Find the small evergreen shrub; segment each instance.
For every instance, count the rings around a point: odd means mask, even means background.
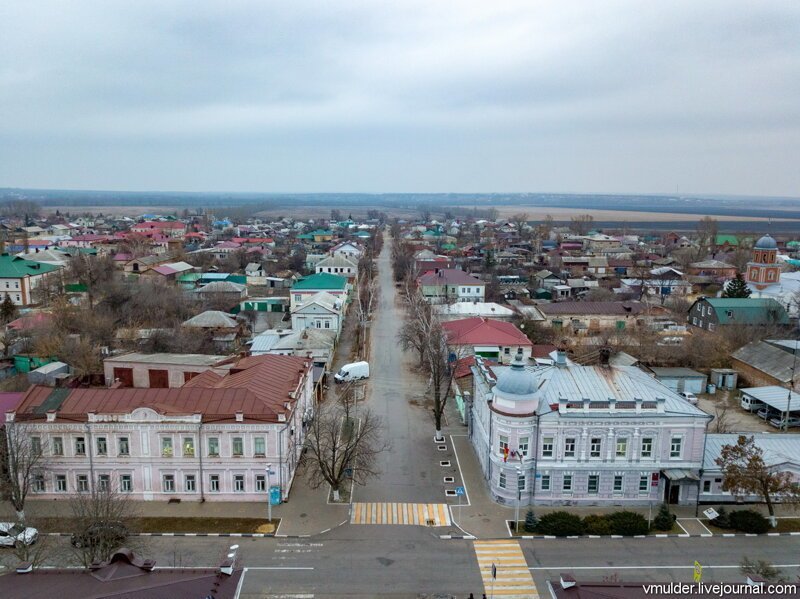
[[[593,514],[585,517],[583,520],[585,534],[590,535],[609,535],[614,534],[612,531],[612,524],[607,516]]]
[[[671,530],[677,517],[669,511],[669,507],[666,503],[662,503],[657,514],[653,520],[652,525],[653,529],[661,531],[667,531]]]
[[[733,528],[730,519],[730,515],[725,507],[721,507],[717,510],[718,516],[710,521],[714,526],[724,529],[729,529]]]
[[[535,532],[539,520],[534,514],[533,510],[529,510],[526,514],[524,526],[524,531],[531,533]]]
[[[536,532],[543,535],[564,537],[565,536],[574,536],[583,534],[583,523],[580,517],[565,511],[560,511],[543,515],[540,519],[536,528]]]
[[[641,535],[646,535],[650,529],[646,518],[642,515],[636,512],[626,511],[620,511],[607,515],[611,525],[612,534],[628,536]]]
[[[730,517],[730,522],[733,528],[741,532],[747,533],[764,534],[770,530],[770,521],[757,511],[747,509],[745,510],[739,510],[731,512]]]

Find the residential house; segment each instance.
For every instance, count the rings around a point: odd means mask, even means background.
[[[145,272],[160,265],[168,263],[173,259],[169,254],[161,254],[159,255],[150,255],[134,258],[125,263],[123,269],[125,273],[132,274],[140,274]]]
[[[142,388],[180,388],[192,378],[210,369],[228,357],[223,355],[160,353],[144,354],[146,353],[131,352],[104,359],[104,373],[107,386]]]
[[[417,281],[423,295],[427,301],[433,304],[455,302],[485,302],[485,291],[486,283],[458,269],[441,269],[437,272],[429,272],[418,277]]]
[[[692,276],[699,276],[708,277],[719,284],[735,277],[738,271],[735,266],[719,260],[712,259],[691,263],[687,269],[687,273]]]
[[[130,229],[131,232],[150,237],[154,235],[162,235],[171,238],[182,238],[186,232],[186,225],[178,221],[145,221],[134,225]]]
[[[443,322],[442,327],[447,337],[448,346],[461,353],[462,357],[469,355],[481,356],[502,363],[509,363],[518,353],[526,359],[530,358],[533,344],[524,333],[511,323],[483,318],[468,318],[464,319]]]
[[[646,306],[640,302],[634,301],[573,301],[569,302],[542,303],[535,306],[542,315],[542,324],[561,330],[568,330],[577,334],[594,334],[604,331],[620,331],[643,324]]]
[[[342,241],[331,248],[330,253],[333,256],[341,256],[352,260],[357,263],[365,251],[360,244],[350,241]]]
[[[711,331],[723,326],[764,326],[787,325],[789,321],[787,313],[783,306],[774,299],[770,298],[759,299],[749,298],[707,298],[703,297],[695,301],[689,309],[688,321],[692,326]]]
[[[481,357],[476,358],[468,423],[468,433],[492,498],[499,503],[529,505],[645,505],[661,502],[695,505],[699,476],[703,463],[704,428],[712,418],[635,366],[582,366],[569,363],[564,353],[558,351],[553,365],[528,367],[520,355],[508,366],[487,366]]]
[[[207,310],[183,322],[181,326],[195,329],[207,335],[210,339],[216,351],[224,353],[231,353],[237,349],[243,329],[242,325],[229,315],[219,310]]]
[[[292,310],[299,305],[305,303],[307,299],[319,292],[324,291],[338,299],[345,305],[350,287],[346,278],[339,275],[328,273],[318,273],[295,281],[290,291],[291,305]]]
[[[315,269],[316,273],[328,273],[340,275],[345,277],[351,281],[357,279],[358,273],[358,264],[344,255],[334,255],[325,258],[316,263]]]
[[[232,307],[238,304],[247,297],[248,291],[246,285],[225,280],[208,283],[197,289],[192,291],[198,301],[212,302],[216,304],[228,307]]]
[[[305,438],[306,425],[315,412],[311,363],[306,358],[270,355],[232,360],[228,372],[222,375],[209,370],[191,379],[182,388],[154,389],[118,388],[109,389],[29,387],[16,410],[5,413],[6,427],[23,422],[32,426],[32,434],[47,450],[47,472],[35,475],[31,498],[66,500],[74,493],[111,487],[135,500],[154,501],[265,501],[272,485],[277,487],[283,500],[288,496]],[[267,479],[266,468],[269,463],[275,474]]]
[[[45,263],[36,262],[5,253],[0,256],[0,301],[8,296],[16,306],[29,306],[35,302],[32,296],[35,289],[49,276],[58,276],[59,267]]]
[[[478,317],[496,320],[510,321],[515,318],[516,314],[514,310],[496,303],[488,302],[460,302],[451,304],[438,304],[433,306],[433,310],[439,320],[444,321]]]
[[[303,303],[295,305],[291,310],[292,329],[299,330],[310,328],[314,328],[334,331],[338,339],[343,323],[343,309],[342,300],[324,291],[320,291],[311,296],[305,297]]]

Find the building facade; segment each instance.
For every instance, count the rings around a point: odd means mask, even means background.
[[[469,408],[468,431],[492,497],[497,502],[510,505],[635,505],[664,501],[689,505],[696,500],[703,459],[703,442],[706,424],[712,418],[636,367],[579,366],[568,363],[564,354],[560,351],[554,365],[545,367],[527,366],[520,356],[509,366],[487,366],[480,357],[473,368],[473,393]]]
[[[33,482],[34,497],[56,499],[107,485],[138,500],[163,501],[175,498],[185,501],[265,501],[271,487],[278,487],[282,499],[287,497],[299,459],[307,423],[314,413],[312,366],[307,359],[290,356],[261,356],[243,359],[231,365],[229,375],[204,372],[179,389],[66,389],[31,386],[15,411],[5,413],[5,426],[24,425],[44,448],[47,467]]]

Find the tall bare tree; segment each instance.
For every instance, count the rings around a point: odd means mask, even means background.
[[[372,319],[373,312],[378,302],[380,288],[374,262],[370,257],[366,256],[359,261],[359,277],[356,289],[356,301],[354,302],[355,316],[358,322],[358,336],[356,346],[363,360],[366,354],[367,327]]]
[[[777,470],[765,462],[762,449],[756,445],[754,437],[739,435],[736,444],[723,446],[720,455],[715,461],[723,473],[723,490],[731,492],[734,496],[757,495],[763,499],[767,506],[773,526],[775,526],[774,505],[775,499],[797,506],[800,502],[800,485],[794,481],[791,472]]]
[[[592,214],[583,214],[571,218],[569,227],[571,232],[578,235],[586,235],[592,226],[594,221]]]
[[[429,378],[429,387],[432,393],[433,404],[431,409],[433,414],[436,434],[435,438],[439,440],[442,436],[442,420],[447,401],[452,388],[458,356],[456,352],[451,352],[448,343],[447,335],[438,320],[434,319],[426,344],[424,352],[424,366]]]
[[[310,484],[316,489],[326,483],[331,487],[334,501],[340,501],[342,488],[350,478],[356,484],[364,485],[367,480],[380,474],[377,465],[378,456],[390,448],[383,436],[382,420],[358,399],[364,386],[351,383],[343,388],[335,399],[322,404],[306,434],[306,449],[302,458],[307,467]]]
[[[77,493],[70,497],[69,502],[72,518],[70,522],[75,543],[73,545],[77,559],[84,567],[88,567],[92,562],[108,560],[115,550],[122,546],[129,546],[128,530],[129,523],[138,515],[133,503],[127,494],[117,490],[109,484],[101,485],[97,484],[91,485],[91,491]]]
[[[521,240],[523,237],[523,233],[528,225],[529,215],[527,212],[520,212],[513,215],[510,220],[516,229],[519,237]]]
[[[5,483],[8,489],[9,499],[15,511],[18,521],[24,524],[26,519],[25,506],[28,495],[40,479],[44,475],[46,442],[38,435],[34,434],[34,430],[31,424],[14,420],[5,424],[5,447],[7,470]]]

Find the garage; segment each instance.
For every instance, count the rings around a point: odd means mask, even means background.
[[[707,376],[704,374],[689,368],[676,367],[672,368],[666,367],[652,367],[651,370],[656,379],[669,388],[679,393],[687,392],[696,394],[705,392],[706,388]]]

